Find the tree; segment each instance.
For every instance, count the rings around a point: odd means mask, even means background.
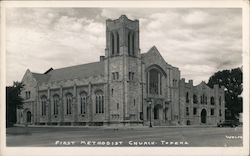
[[[230,116],[226,116],[227,119],[234,119],[242,112],[243,108],[242,96],[241,96],[243,88],[242,83],[243,79],[242,78],[242,68],[233,68],[235,69],[219,71],[217,72],[209,78],[208,85],[208,86],[213,87],[214,84],[218,84],[225,87],[225,104],[226,108],[230,111],[232,115]]]
[[[16,123],[16,109],[18,108],[22,108],[23,106],[23,98],[20,96],[21,90],[22,89],[24,85],[22,83],[18,82],[13,82],[13,86],[7,86],[6,89],[6,125],[7,127],[13,125],[11,124]]]

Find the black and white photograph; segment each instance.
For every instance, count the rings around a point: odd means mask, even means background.
[[[4,60],[1,64],[1,79],[5,94],[1,94],[1,101],[4,97],[1,109],[4,132],[1,148],[5,148],[3,155],[8,155],[7,149],[43,149],[49,147],[59,151],[63,149],[72,150],[76,149],[92,151],[103,149],[113,150],[119,148],[125,152],[133,149],[135,153],[145,152],[156,147],[161,149],[157,155],[164,155],[161,150],[186,149],[207,148],[211,153],[199,151],[203,155],[223,155],[215,150],[224,150],[230,155],[249,155],[249,149],[249,33],[244,24],[245,14],[249,9],[249,2],[242,0],[237,6],[229,5],[217,7],[212,6],[192,7],[190,4],[172,7],[163,2],[151,6],[149,1],[115,3],[102,1],[96,1],[104,4],[82,2],[79,6],[72,2],[71,6],[55,5],[49,2],[44,6],[39,6],[39,1],[26,6],[13,3],[5,3],[1,25],[4,30],[4,43],[4,48],[0,49]],[[186,155],[180,151],[174,151],[178,154]],[[233,148],[239,150],[230,152]],[[51,155],[58,155],[55,153],[47,153]],[[145,154],[155,154],[151,152]]]

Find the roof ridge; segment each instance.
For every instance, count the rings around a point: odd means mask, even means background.
[[[61,68],[57,68],[52,71],[52,72],[56,70],[59,70],[69,68],[80,66],[93,64],[97,63],[101,63],[101,61],[95,61],[97,62],[92,62],[84,64],[80,64],[76,65],[63,67]]]
[[[41,73],[31,72],[33,74],[46,75],[42,73]]]

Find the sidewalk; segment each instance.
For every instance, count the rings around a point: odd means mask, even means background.
[[[116,130],[121,129],[138,129],[144,128],[146,129],[151,127],[147,126],[111,126],[79,126],[66,126],[54,125],[56,126],[50,125],[28,125],[28,127],[37,127],[35,128],[39,127],[43,128],[47,127],[54,128],[82,128],[97,129],[95,128],[102,129],[112,129]],[[167,126],[154,126],[151,128],[204,128],[217,127],[217,125],[171,125]],[[14,124],[14,126],[19,127],[25,127],[25,125],[19,124]]]

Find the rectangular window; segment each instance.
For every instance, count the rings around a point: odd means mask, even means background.
[[[116,80],[120,79],[119,78],[119,72],[116,72]]]
[[[113,72],[112,75],[112,79],[114,80],[118,80],[119,78],[119,72]]]
[[[132,80],[134,80],[134,72],[129,72],[129,78],[130,82]]]
[[[220,108],[219,112],[219,116],[222,116],[222,113]]]
[[[26,99],[30,99],[30,91],[26,91],[25,93],[25,97]]]
[[[117,103],[117,110],[119,110],[119,103]]]
[[[214,115],[214,109],[211,109],[211,115]]]
[[[189,109],[190,108],[186,107],[186,115],[189,116]]]
[[[196,115],[197,113],[197,108],[193,108],[193,115]]]

